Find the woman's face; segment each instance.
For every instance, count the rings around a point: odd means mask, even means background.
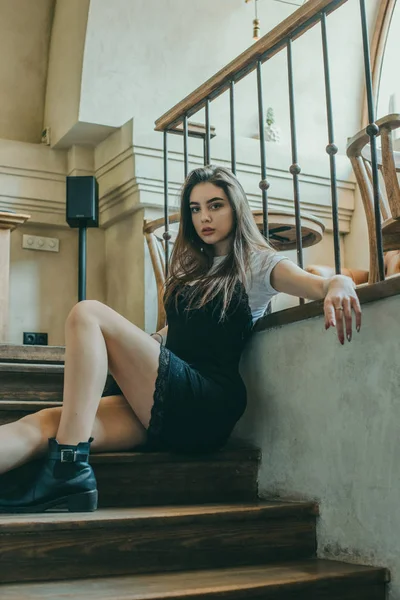
[[[223,189],[209,182],[196,184],[191,193],[189,202],[193,224],[196,231],[201,240],[206,244],[213,245],[216,255],[225,255],[229,252],[234,224],[233,211],[227,196]]]

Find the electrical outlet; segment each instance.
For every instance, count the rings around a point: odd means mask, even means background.
[[[59,238],[51,238],[47,237],[30,235],[24,234],[23,236],[22,247],[25,249],[38,250],[54,252],[59,252]]]
[[[30,332],[24,332],[23,335],[23,344],[26,345],[48,345],[48,334],[46,333]]]

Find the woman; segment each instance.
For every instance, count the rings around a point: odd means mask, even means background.
[[[325,298],[325,328],[336,326],[340,342],[344,344],[344,327],[349,342],[352,334],[352,308],[355,312],[357,331],[361,324],[361,310],[352,280],[341,275],[327,279],[307,273],[271,249],[257,229],[243,189],[232,173],[225,168],[209,166],[191,171],[182,191],[180,228],[173,250],[165,295],[168,328],[149,336],[110,308],[96,301],[83,301],[73,308],[66,322],[66,343],[63,408],[46,409],[0,428],[0,474],[48,451],[41,471],[35,481],[23,495],[1,495],[0,512],[39,512],[51,507],[66,507],[71,511],[95,510],[97,506],[96,480],[88,460],[90,445],[94,452],[128,450],[145,444],[150,448],[186,452],[207,452],[223,446],[246,407],[246,391],[238,370],[240,355],[254,323],[264,312],[274,294],[282,292],[315,300]],[[116,383],[101,400],[108,369]]]

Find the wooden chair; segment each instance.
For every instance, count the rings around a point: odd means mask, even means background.
[[[145,221],[143,230],[148,246],[151,260],[156,281],[157,289],[158,314],[156,331],[162,329],[166,324],[166,316],[163,302],[163,298],[165,279],[165,241],[161,238],[164,227],[164,218],[160,218],[152,221]],[[180,213],[174,213],[169,216],[169,221],[170,225],[179,223],[180,217]]]
[[[392,131],[400,127],[400,114],[392,114],[379,119],[377,123],[381,140],[381,148],[378,152],[378,164],[380,175],[380,181],[384,183],[380,187],[380,208],[382,220],[382,228],[383,248],[384,252],[400,250],[400,188],[397,174],[400,170],[400,152],[393,151],[392,138]],[[377,245],[375,231],[374,200],[373,196],[370,139],[363,129],[348,141],[347,154],[350,159],[360,190],[367,220],[370,255],[369,283],[374,283],[378,281]],[[390,261],[385,259],[385,264],[394,262],[396,255],[390,254]]]
[[[340,273],[349,277],[358,285],[369,282],[368,281],[369,272],[365,270],[354,269],[342,268]],[[317,275],[324,277],[332,277],[335,273],[335,268],[330,266],[324,265],[309,265],[304,270],[312,274]]]

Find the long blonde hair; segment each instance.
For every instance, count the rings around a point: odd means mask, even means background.
[[[200,308],[215,298],[219,293],[223,292],[223,301],[221,319],[225,316],[227,308],[231,302],[235,287],[238,280],[244,281],[249,265],[250,255],[253,250],[268,250],[273,251],[258,229],[251,211],[244,189],[232,172],[223,167],[209,165],[192,171],[188,176],[182,188],[179,231],[173,248],[169,270],[169,276],[166,282],[164,300],[166,305],[174,294],[176,302],[185,285],[195,282],[189,289],[187,309]],[[232,246],[226,258],[210,273],[214,255],[213,247],[203,243],[193,226],[191,210],[189,205],[191,192],[196,185],[207,182],[214,184],[225,192],[233,212]]]

